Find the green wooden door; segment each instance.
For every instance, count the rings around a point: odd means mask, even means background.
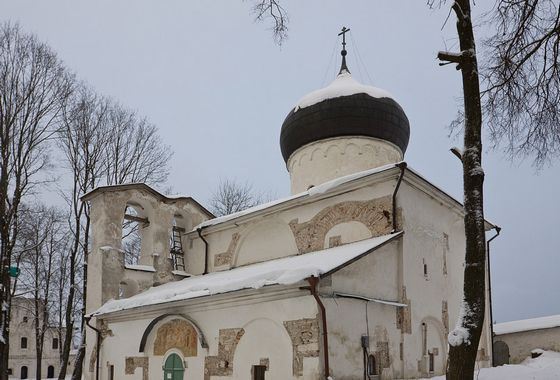
[[[171,354],[166,360],[164,366],[164,380],[184,380],[184,371],[183,362],[180,357],[176,354]]]

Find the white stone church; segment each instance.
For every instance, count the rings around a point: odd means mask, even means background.
[[[462,204],[420,175],[403,161],[409,138],[409,122],[402,108],[387,91],[355,82],[346,66],[344,49],[341,71],[331,84],[302,98],[289,113],[281,128],[280,147],[290,175],[292,196],[217,219],[191,197],[168,197],[142,183],[98,188],[82,198],[91,204],[93,242],[88,265],[87,313],[89,317],[84,375],[86,379],[110,380],[143,379],[252,380],[321,379],[409,379],[444,374],[447,357],[447,334],[455,323],[461,306],[465,244]],[[123,219],[136,221],[141,227],[141,248],[138,265],[125,265],[122,245]],[[478,354],[479,366],[490,366],[490,318],[486,318]],[[496,227],[487,221],[487,231]]]

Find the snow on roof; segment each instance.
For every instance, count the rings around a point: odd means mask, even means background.
[[[326,87],[312,92],[300,99],[295,107],[294,112],[300,109],[316,104],[325,100],[345,96],[362,93],[367,94],[375,98],[393,98],[393,96],[387,91],[372,86],[364,85],[354,80],[349,72],[344,71],[335,78],[336,79]]]
[[[550,316],[535,318],[520,320],[498,323],[494,324],[494,332],[496,335],[500,335],[518,332],[528,331],[540,329],[545,329],[549,328],[560,327],[560,315],[553,315]]]
[[[208,220],[201,223],[192,229],[194,231],[198,229],[215,225],[241,217],[250,214],[258,212],[289,201],[301,198],[323,194],[333,189],[346,183],[394,168],[400,164],[400,162],[395,164],[389,164],[375,168],[355,173],[340,177],[313,187],[306,191],[284,198],[252,207],[239,212],[234,213]]]
[[[542,355],[536,358],[527,357],[522,363],[513,365],[503,365],[496,367],[482,368],[475,370],[475,378],[478,380],[529,380],[551,380],[560,378],[560,353],[551,351],[543,351]],[[432,377],[428,380],[445,380],[445,375],[442,376]]]
[[[155,270],[153,266],[151,265],[147,265],[129,264],[125,264],[125,268],[127,269],[140,271],[151,272],[155,272]]]
[[[176,301],[186,300],[245,289],[257,289],[267,285],[287,285],[294,284],[312,276],[320,276],[338,269],[348,263],[402,235],[402,231],[397,233],[381,236],[337,247],[300,255],[282,258],[217,272],[192,277],[151,288],[146,291],[126,299],[109,301],[91,315],[100,315],[127,309]]]

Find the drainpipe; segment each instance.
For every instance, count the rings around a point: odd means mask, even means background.
[[[329,361],[328,338],[327,332],[326,311],[324,305],[321,300],[317,292],[317,285],[319,281],[319,277],[312,276],[306,279],[310,285],[310,291],[316,301],[321,313],[323,336],[324,357],[325,375],[325,379],[328,379],[330,375],[329,366]]]
[[[491,356],[492,360],[491,365],[494,366],[494,352],[493,347],[494,345],[493,340],[494,336],[493,323],[493,312],[492,303],[491,282],[491,278],[490,255],[490,243],[496,238],[500,235],[501,227],[495,226],[494,228],[496,232],[494,236],[487,241],[487,248],[488,282],[488,287],[489,307],[490,329],[490,333],[491,337],[490,344]]]
[[[203,275],[207,274],[208,272],[208,243],[206,239],[202,236],[202,231],[203,227],[201,227],[197,229],[198,236],[201,238],[205,245],[205,260],[204,271]]]
[[[405,169],[407,168],[407,163],[405,162],[401,162],[396,164],[396,166],[400,168],[401,170],[400,174],[398,178],[397,184],[394,190],[392,197],[392,214],[393,228],[392,233],[398,232],[397,231],[397,212],[396,197],[401,184],[402,180],[404,176]]]
[[[101,331],[89,323],[92,317],[90,316],[85,318],[86,325],[92,329],[96,332],[96,380],[99,380],[99,365],[100,345],[100,341]]]

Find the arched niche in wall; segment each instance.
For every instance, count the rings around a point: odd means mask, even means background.
[[[233,266],[239,266],[297,254],[298,252],[294,237],[288,224],[278,219],[262,221],[253,226],[242,234],[233,258]]]
[[[421,354],[426,349],[427,360],[425,364],[425,372],[428,373],[432,372],[437,374],[441,374],[445,372],[447,356],[447,341],[444,333],[445,329],[443,323],[435,317],[429,316],[422,319],[419,328],[420,328],[421,344],[426,346],[421,348]],[[429,370],[431,366],[434,370]]]
[[[293,349],[291,340],[286,330],[283,326],[272,320],[267,318],[259,318],[251,321],[243,327],[244,333],[239,342],[235,350],[233,361],[233,378],[240,379],[250,379],[251,377],[253,366],[267,366],[265,374],[266,378],[277,379],[289,379],[293,378]]]
[[[366,225],[358,221],[352,221],[348,222],[337,224],[326,233],[324,241],[324,248],[328,248],[340,245],[367,239],[372,237],[372,234]]]
[[[164,314],[152,320],[145,330],[142,336],[139,347],[139,352],[147,352],[149,355],[162,356],[172,349],[180,350],[184,357],[197,356],[199,346],[208,350],[208,344],[202,331],[196,322],[186,315],[180,314]]]

